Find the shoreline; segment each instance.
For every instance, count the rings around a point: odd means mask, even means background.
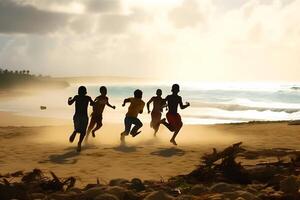
[[[63,119],[46,117],[34,116],[29,116],[16,113],[18,112],[4,111],[0,111],[0,127],[22,127],[27,126],[25,127],[48,126],[60,126],[65,125],[65,126],[73,124],[72,120],[72,116],[68,119]],[[213,126],[234,125],[256,124],[285,123],[289,123],[289,125],[300,125],[300,120],[298,119],[294,119],[296,120],[267,120],[257,121],[257,120],[245,122],[231,122],[227,123],[205,124],[184,124],[184,126]],[[109,124],[123,124],[122,122],[118,123],[114,122],[106,122]]]

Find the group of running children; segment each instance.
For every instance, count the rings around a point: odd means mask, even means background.
[[[77,151],[81,152],[81,146],[85,136],[87,140],[89,133],[95,138],[95,132],[102,127],[102,114],[106,105],[114,109],[117,107],[111,105],[107,96],[107,88],[104,86],[100,87],[100,95],[96,97],[94,102],[90,96],[87,96],[87,88],[81,85],[78,89],[78,95],[68,98],[68,104],[71,105],[75,102],[75,113],[73,117],[74,126],[74,130],[69,139],[70,142],[73,142],[77,133],[80,133],[79,143],[78,141]],[[190,106],[188,102],[184,105],[182,101],[182,97],[178,95],[180,88],[178,84],[174,84],[172,87],[172,94],[167,96],[164,100],[162,97],[162,90],[157,88],[156,95],[147,102],[147,109],[149,114],[151,111],[151,121],[150,125],[154,130],[154,136],[158,132],[160,124],[165,125],[170,131],[174,133],[170,141],[172,144],[177,145],[175,139],[183,124],[180,116],[178,112],[178,105],[182,110]],[[124,121],[125,128],[121,135],[121,143],[125,144],[125,136],[129,135],[136,136],[141,132],[140,129],[143,125],[141,121],[137,117],[139,113],[142,113],[145,105],[145,103],[142,99],[143,92],[138,89],[134,91],[134,97],[126,98],[122,104],[123,108],[127,103],[130,103]],[[88,107],[89,103],[93,108],[89,125],[88,124]],[[165,118],[161,119],[163,110],[163,107],[167,109],[166,120]],[[150,112],[150,104],[153,103],[153,108]],[[132,129],[132,125],[134,125]]]

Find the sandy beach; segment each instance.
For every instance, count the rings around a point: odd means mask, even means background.
[[[76,153],[76,141],[72,144],[67,141],[72,129],[71,121],[56,123],[56,120],[45,122],[50,119],[45,119],[17,116],[10,113],[1,113],[0,134],[1,149],[0,160],[1,174],[22,170],[28,171],[37,168],[47,171],[54,171],[61,177],[75,176],[78,180],[77,184],[82,185],[95,182],[97,178],[104,183],[115,178],[123,178],[130,179],[136,177],[146,180],[167,180],[169,177],[190,172],[199,164],[200,158],[205,152],[211,152],[213,147],[220,149],[241,140],[246,148],[252,150],[286,150],[291,149],[298,150],[300,145],[300,126],[289,126],[287,122],[266,122],[220,125],[188,125],[184,126],[177,139],[179,145],[175,147],[169,141],[171,135],[163,126],[159,131],[158,136],[155,138],[148,124],[144,124],[143,131],[137,138],[126,137],[126,146],[120,146],[119,135],[123,128],[123,124],[104,124],[103,128],[97,132],[96,138],[90,138],[80,154]],[[262,155],[251,160],[242,159],[243,164],[254,164],[278,159],[276,155],[266,158]],[[14,126],[9,122],[14,122]]]

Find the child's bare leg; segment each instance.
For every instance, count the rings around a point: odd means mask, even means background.
[[[120,141],[121,139],[121,144],[125,144],[125,136],[127,136],[130,132],[131,127],[132,123],[130,118],[126,117],[125,116],[124,123],[125,129],[121,134]]]
[[[177,145],[176,141],[175,140],[176,137],[181,129],[182,125],[181,126],[177,128],[177,129],[174,133],[170,141],[172,144]]]
[[[159,129],[160,123],[157,123],[154,127],[154,136],[156,136],[156,132],[157,133]]]
[[[95,132],[101,128],[102,126],[102,122],[98,122],[97,121],[96,126],[92,131],[92,136],[95,137]]]
[[[141,131],[138,130],[143,126],[142,122],[138,119],[135,119],[133,122],[134,126],[131,131],[132,132],[130,132],[133,137],[134,137],[140,133]]]
[[[76,132],[75,129],[71,135],[70,134],[69,141],[72,143],[73,142],[76,136]]]
[[[160,124],[162,124],[166,127],[172,132],[174,131],[174,127],[172,126],[168,123],[167,123],[165,118],[163,118],[160,122]]]
[[[94,119],[93,120],[93,116],[90,121],[90,123],[88,127],[86,139],[86,141],[91,131],[94,127],[96,123]]]
[[[80,133],[80,136],[77,148],[77,152],[80,152],[81,150],[81,145],[84,138],[86,134],[87,133]]]

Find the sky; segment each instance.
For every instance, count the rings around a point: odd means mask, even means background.
[[[0,0],[0,67],[15,70],[29,69],[32,73],[56,76],[122,76],[154,78],[169,80],[228,81],[283,81],[294,82],[299,80],[300,54],[300,0],[294,0]]]

